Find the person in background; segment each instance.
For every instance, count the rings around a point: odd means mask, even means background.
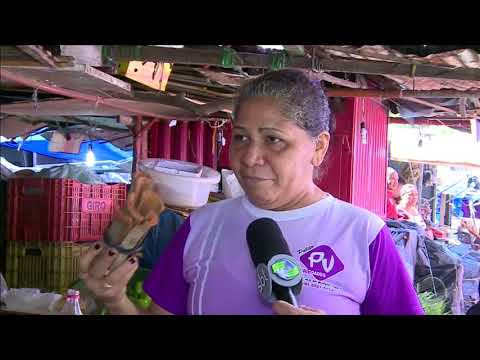
[[[397,220],[399,216],[396,207],[396,201],[395,199],[398,195],[399,185],[399,181],[398,183],[399,178],[398,174],[396,170],[388,166],[387,171],[387,219]]]
[[[419,211],[426,225],[427,232],[428,231],[430,231],[433,236],[433,238],[438,240],[446,238],[446,234],[442,231],[436,228],[433,224],[431,220],[432,209],[431,208],[430,204],[427,199],[421,199],[421,203],[419,209]]]
[[[434,226],[430,218],[431,216],[432,210],[427,199],[421,199],[421,202],[417,210],[418,200],[418,192],[416,186],[412,184],[407,184],[402,187],[401,193],[402,195],[398,209],[399,217],[404,220],[410,221],[415,223],[424,229],[427,237],[433,240],[440,240],[445,239],[446,234],[442,231],[434,227]]]
[[[469,234],[473,237],[472,246],[473,250],[480,250],[480,229],[477,229],[472,221],[466,220],[462,220],[461,223],[460,227],[467,230]]]
[[[411,184],[406,184],[402,186],[400,193],[401,199],[399,204],[397,208],[398,213],[401,220],[406,220],[415,223],[425,230],[427,237],[432,240],[434,239],[433,232],[427,228],[427,225],[422,215],[419,211],[417,207],[418,203],[418,191],[415,185]]]

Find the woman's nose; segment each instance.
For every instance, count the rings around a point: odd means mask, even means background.
[[[263,165],[264,162],[262,149],[258,146],[254,144],[247,146],[243,153],[241,157],[241,160],[243,164],[249,167],[251,167],[259,165]]]

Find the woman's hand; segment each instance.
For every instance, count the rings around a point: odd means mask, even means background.
[[[122,242],[133,227],[142,224],[146,229],[154,226],[158,223],[159,215],[165,208],[164,203],[154,188],[155,185],[150,177],[143,173],[137,171],[132,186],[127,196],[125,207],[117,210],[114,215],[111,223],[107,231],[109,238],[114,244],[118,244]]]
[[[306,306],[301,306],[297,308],[290,304],[284,301],[277,301],[273,304],[272,308],[275,314],[280,315],[327,315],[324,311],[316,309],[311,308]]]
[[[136,311],[126,295],[127,284],[138,267],[138,258],[133,254],[127,258],[125,254],[120,254],[115,250],[102,241],[95,244],[89,250],[80,260],[80,278],[84,280],[86,287],[96,299],[112,309],[118,309],[120,313],[135,313]],[[127,248],[132,248],[143,238],[136,235],[127,241],[126,237],[135,226],[140,225],[145,234],[150,228],[158,223],[159,216],[165,207],[163,202],[154,188],[154,184],[151,178],[141,172],[137,172],[130,190],[127,196],[125,207],[116,211],[106,234],[112,244],[131,245]],[[124,244],[126,240],[129,244]]]
[[[89,249],[86,254],[80,258],[80,278],[84,281],[86,286],[96,299],[109,307],[118,305],[126,302],[127,298],[126,294],[127,284],[137,269],[138,267],[138,260],[135,256],[130,258],[111,272],[111,267],[119,253],[107,247],[104,243],[98,242]]]

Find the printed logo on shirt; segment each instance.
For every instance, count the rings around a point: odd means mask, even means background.
[[[344,265],[332,249],[329,246],[321,245],[303,254],[300,258],[300,261],[306,266],[306,273],[311,275],[318,280],[326,280],[344,269]]]

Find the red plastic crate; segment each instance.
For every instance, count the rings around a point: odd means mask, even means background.
[[[7,239],[11,241],[73,242],[96,241],[101,239],[103,234],[110,222],[115,209],[124,206],[127,193],[126,185],[122,184],[112,185],[97,184],[93,185],[80,183],[78,180],[64,179],[19,178],[9,180],[8,184],[9,198],[7,217],[8,230]]]

